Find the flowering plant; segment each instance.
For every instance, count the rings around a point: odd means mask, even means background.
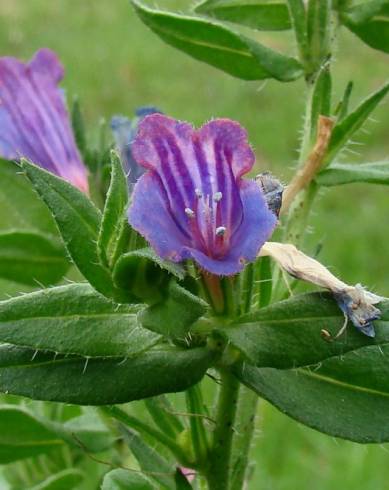
[[[245,130],[235,121],[217,118],[196,129],[151,107],[139,109],[133,121],[119,115],[111,120],[112,140],[93,150],[87,137],[77,101],[70,112],[59,84],[64,74],[61,64],[53,51],[41,48],[28,64],[11,57],[0,58],[0,195],[6,205],[20,205],[22,218],[0,232],[0,277],[30,287],[32,292],[0,302],[0,392],[35,399],[28,408],[5,397],[0,409],[0,464],[21,460],[7,475],[16,481],[27,467],[33,468],[25,486],[56,484],[75,489],[87,476],[89,455],[104,490],[120,488],[239,490],[249,483],[248,463],[258,397],[264,398],[292,418],[329,435],[364,443],[389,441],[387,361],[389,332],[388,300],[357,285],[346,284],[315,259],[302,253],[309,214],[320,187],[356,182],[389,184],[389,163],[342,164],[337,157],[389,91],[388,82],[350,111],[350,84],[338,106],[331,102],[331,73],[335,34],[343,25],[372,47],[389,53],[386,23],[388,1],[376,0],[361,4],[345,1],[252,2],[241,0],[204,0],[189,16],[153,9],[133,0],[136,13],[163,41],[242,80],[274,79],[286,83],[303,77],[307,85],[306,113],[300,156],[295,175],[286,186],[264,169],[256,178],[248,177],[256,160]],[[294,30],[298,54],[295,58],[281,54],[230,27],[229,22],[259,30]],[[318,285],[318,292],[293,295],[286,274],[296,280]],[[183,392],[186,410],[172,404],[171,393]],[[108,452],[110,469],[92,453]],[[130,403],[141,399],[149,419]],[[205,401],[205,392],[215,397],[214,410]],[[139,466],[129,468],[129,453]]]

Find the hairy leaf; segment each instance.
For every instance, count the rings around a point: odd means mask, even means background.
[[[159,336],[139,326],[136,316],[137,311],[127,305],[117,305],[99,294],[87,284],[71,284],[37,292],[0,302],[0,341],[39,350],[48,350],[64,354],[76,354],[92,357],[127,357],[136,355],[158,342]]]
[[[375,322],[376,330],[376,337],[371,339],[361,334],[351,325],[346,334],[332,342],[325,341],[320,334],[323,329],[327,331],[334,337],[344,323],[344,315],[329,293],[310,293],[296,296],[291,299],[277,303],[241,318],[236,324],[219,330],[243,355],[249,362],[260,367],[288,368],[312,364],[334,356],[339,356],[356,349],[366,346],[378,346],[389,345],[389,300],[384,301],[379,305],[382,311],[382,319]]]
[[[326,186],[333,186],[351,183],[357,183],[359,182],[375,184],[389,185],[389,161],[382,161],[363,164],[344,164],[334,163],[318,174],[316,181],[319,185]]]
[[[0,277],[18,283],[34,286],[43,285],[48,286],[56,283],[62,280],[70,265],[70,264],[65,254],[65,250],[59,241],[46,235],[33,231],[9,231],[0,233]]]
[[[256,368],[245,364],[235,372],[240,380],[283,412],[302,423],[327,434],[362,443],[379,443],[389,441],[389,345],[379,346],[374,345],[328,359],[316,366],[287,370],[280,370],[269,368]]]
[[[287,30],[291,28],[291,23],[287,6],[284,1],[269,2],[258,0],[254,2],[245,0],[207,0],[197,5],[194,9],[196,13],[208,15],[218,19],[232,22],[250,27],[259,30],[272,30],[276,31],[281,30]]]
[[[182,15],[151,9],[136,0],[132,0],[135,9],[142,21],[162,39],[169,44],[199,60],[212,65],[236,77],[248,80],[258,80],[268,78],[274,78],[280,81],[292,81],[302,76],[302,68],[296,59],[285,56],[252,40],[238,34],[223,25],[204,18]]]
[[[212,354],[205,348],[187,350],[166,346],[158,346],[135,357],[120,359],[110,359],[69,357],[57,356],[52,353],[34,355],[34,351],[3,345],[0,349],[0,392],[25,396],[38,400],[57,401],[81,405],[101,405],[123,403],[170,392],[182,391],[201,380],[213,360]]]
[[[125,296],[123,292],[114,287],[109,270],[101,264],[97,251],[97,243],[101,217],[101,213],[93,204],[86,195],[67,182],[28,162],[23,160],[22,165],[28,177],[37,191],[52,213],[67,249],[74,262],[80,271],[95,289],[106,296],[125,301]]]

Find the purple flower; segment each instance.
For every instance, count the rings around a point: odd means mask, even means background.
[[[186,259],[194,259],[203,269],[217,275],[232,275],[242,270],[246,261],[254,260],[264,242],[269,238],[277,221],[276,216],[269,210],[260,187],[252,180],[242,179],[243,175],[250,171],[253,166],[255,157],[247,141],[247,133],[238,123],[225,119],[211,121],[197,131],[190,125],[159,114],[146,117],[140,124],[137,136],[132,146],[132,152],[136,161],[148,170],[140,179],[135,187],[129,213],[130,224],[149,241],[160,257],[177,262]]]
[[[35,55],[30,62],[25,64],[14,58],[8,57],[0,58],[0,156],[6,159],[12,160],[24,157],[68,181],[84,192],[88,192],[87,171],[80,158],[72,132],[62,92],[57,86],[63,77],[64,71],[55,53],[48,49],[41,49]]]
[[[114,116],[111,120],[111,127],[117,148],[119,152],[127,175],[127,179],[130,186],[134,185],[140,177],[146,171],[145,168],[137,164],[132,155],[131,147],[136,135],[139,123],[148,115],[158,113],[163,114],[160,110],[151,106],[144,106],[146,107],[141,107],[136,110],[136,117],[131,120],[124,116]]]

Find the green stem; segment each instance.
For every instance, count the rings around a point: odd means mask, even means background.
[[[209,488],[209,490],[229,490],[231,467],[231,453],[234,430],[235,417],[237,409],[240,383],[232,374],[226,371],[221,371],[221,385],[218,397],[216,419],[216,425],[213,437],[213,442],[209,457],[209,466],[206,474]]]
[[[208,443],[205,429],[202,417],[191,416],[190,419],[191,436],[194,453],[197,464],[201,466],[207,455],[208,447]],[[201,389],[201,385],[196,385],[191,387],[185,392],[187,405],[189,413],[196,415],[203,415],[203,405]]]
[[[233,448],[233,463],[230,490],[240,490],[244,487],[247,476],[247,471],[249,460],[250,449],[252,445],[255,427],[255,422],[259,398],[257,394],[251,390],[243,386],[240,393],[235,425],[237,433],[234,439]]]
[[[105,414],[115,418],[123,424],[149,436],[158,441],[170,450],[180,463],[185,466],[193,466],[193,462],[188,460],[186,453],[176,442],[175,440],[147,424],[132,416],[123,410],[115,406],[104,406],[99,408]]]

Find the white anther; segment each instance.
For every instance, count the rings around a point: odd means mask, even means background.
[[[216,192],[213,196],[213,198],[214,202],[218,202],[221,201],[221,200],[223,196],[222,192],[218,191],[220,192]]]
[[[200,189],[199,188],[195,188],[195,190],[194,191],[197,197],[200,198],[202,197],[202,193]]]
[[[193,218],[195,217],[195,213],[192,209],[187,207],[186,209],[185,207],[185,213],[189,218]]]
[[[222,226],[218,226],[220,227],[217,227],[215,232],[217,236],[222,236],[224,235],[226,231],[226,227]]]

